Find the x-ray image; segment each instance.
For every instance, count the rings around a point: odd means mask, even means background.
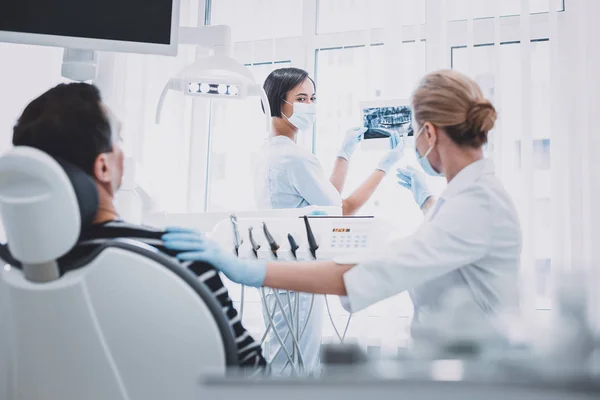
[[[369,129],[364,133],[364,139],[383,138],[391,136],[391,132],[398,132],[401,136],[408,132],[407,136],[412,136],[414,133],[411,125],[412,117],[412,113],[410,107],[406,106],[399,106],[395,107],[389,106],[387,107],[375,107],[363,109],[363,126]]]

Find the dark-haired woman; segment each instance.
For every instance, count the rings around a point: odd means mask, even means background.
[[[379,163],[366,181],[344,200],[341,195],[346,179],[350,159],[362,137],[365,129],[359,128],[348,131],[339,151],[332,174],[328,179],[316,157],[296,143],[299,134],[311,134],[316,115],[316,91],[315,84],[306,71],[295,68],[284,68],[273,71],[267,78],[264,84],[264,88],[269,100],[273,119],[271,135],[261,151],[261,158],[255,172],[255,197],[259,209],[299,208],[309,206],[341,206],[343,215],[353,215],[368,201],[384,178],[388,170],[403,156],[404,140],[396,134],[390,138],[390,150]]]
[[[364,133],[364,129],[355,129],[347,132],[340,150],[331,176],[327,178],[317,158],[297,143],[298,134],[311,134],[316,116],[316,91],[315,84],[306,71],[295,68],[285,68],[272,71],[263,85],[271,106],[272,124],[271,134],[261,151],[261,157],[255,171],[255,199],[259,209],[301,208],[308,206],[332,206],[341,207],[343,215],[354,215],[371,197],[389,170],[403,155],[404,140],[397,135],[391,137],[390,150],[365,182],[348,197],[343,199],[341,195],[347,175],[349,161]],[[324,305],[322,296],[300,294],[300,321],[302,326],[308,318],[307,327],[300,341],[300,346],[306,370],[311,371],[318,365]],[[287,337],[287,328],[283,316],[278,312],[273,316],[281,338]],[[279,342],[273,333],[268,338],[266,352],[270,356],[277,351]],[[276,372],[286,359],[285,354],[281,352],[271,363]],[[287,292],[280,292],[280,300],[286,305]],[[268,295],[266,301],[273,306],[277,299]],[[291,349],[292,340],[288,337],[287,347]]]

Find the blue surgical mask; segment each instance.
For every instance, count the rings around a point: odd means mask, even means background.
[[[428,159],[428,156],[432,150],[434,146],[429,147],[425,154],[421,157],[415,145],[415,151],[417,160],[423,169],[426,174],[431,176],[438,177],[444,176],[443,174],[436,171],[431,165]],[[416,136],[415,143],[416,145],[416,140],[420,135],[424,129],[425,125],[423,125]]]

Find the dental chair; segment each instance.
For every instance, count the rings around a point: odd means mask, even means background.
[[[204,373],[223,374],[226,368],[238,366],[234,337],[225,315],[210,291],[177,262],[146,245],[132,240],[112,240],[85,258],[71,259],[63,257],[75,246],[81,231],[91,224],[98,206],[98,196],[94,181],[78,168],[33,148],[16,147],[0,158],[0,209],[8,244],[0,247],[0,257],[4,262],[0,274],[0,400],[96,400],[201,399],[203,389],[199,383]]]

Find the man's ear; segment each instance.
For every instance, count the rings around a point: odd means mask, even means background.
[[[98,181],[102,183],[109,183],[111,180],[111,175],[108,161],[106,153],[101,153],[96,159],[94,163],[94,178]]]

